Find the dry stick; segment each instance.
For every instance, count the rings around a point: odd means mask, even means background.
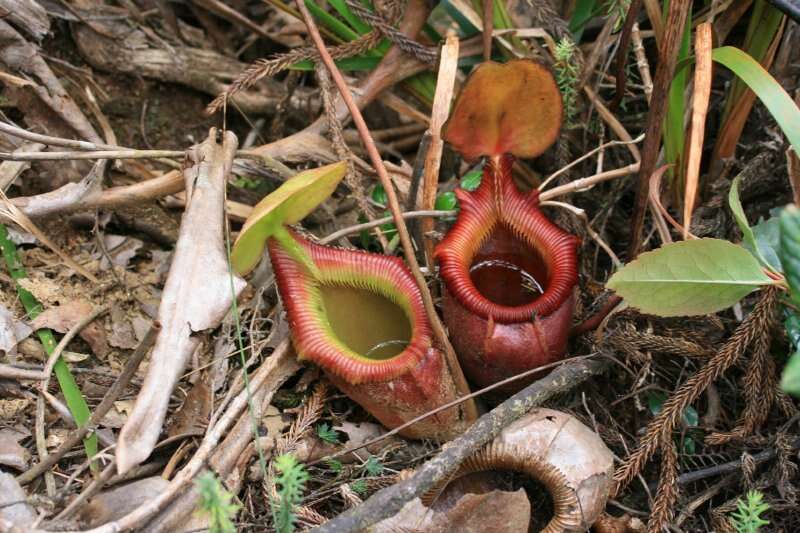
[[[541,193],[540,198],[541,201],[551,200],[559,196],[566,194],[585,190],[599,183],[638,172],[641,165],[637,162],[623,167],[607,171],[584,178],[578,179],[563,185],[548,190]]]
[[[633,49],[636,59],[636,63],[642,81],[643,89],[648,105],[652,97],[653,85],[648,61],[646,55],[641,34],[639,28],[638,23],[634,23],[632,28],[631,35],[633,45]]]
[[[458,67],[459,47],[458,37],[451,32],[447,37],[445,45],[442,47],[440,65],[432,107],[430,126],[428,130],[429,147],[425,157],[423,178],[423,195],[421,209],[430,210],[434,208],[438,184],[444,142],[441,135],[441,130],[449,115],[451,102],[454,91],[454,85]],[[434,244],[428,236],[433,229],[433,221],[429,219],[422,221],[420,225],[424,243],[426,263],[430,270],[433,265]],[[484,0],[485,3],[491,6],[493,0]],[[488,46],[491,47],[491,39]]]
[[[458,394],[463,396],[469,393],[468,385],[434,307],[432,298],[418,264],[405,222],[402,217],[398,200],[390,178],[361,113],[345,81],[327,50],[317,27],[304,3],[300,0],[297,4],[312,39],[324,64],[330,73],[347,107],[358,130],[373,166],[387,195],[388,204],[396,225],[405,256],[414,277],[420,290],[428,317],[433,327],[436,339],[444,349],[446,360],[454,381]],[[477,409],[474,402],[468,402],[464,407],[466,421],[471,422],[477,418]]]
[[[68,505],[68,506],[55,517],[55,521],[65,520],[73,516],[79,507],[89,499],[98,493],[115,474],[115,462],[110,462],[102,471],[99,476],[92,480]]]
[[[150,329],[128,360],[123,370],[116,380],[108,390],[100,403],[95,409],[87,423],[77,428],[52,454],[17,477],[17,481],[22,485],[29,483],[58,462],[71,448],[79,443],[89,431],[93,430],[101,421],[133,377],[140,364],[155,340],[157,334],[161,327],[157,322]]]
[[[609,105],[609,109],[616,112],[623,98],[627,81],[626,62],[627,64],[628,50],[632,34],[633,27],[637,21],[642,5],[642,0],[632,0],[629,7],[623,27],[621,31],[615,61],[616,93],[612,101]]]
[[[700,167],[705,129],[705,122],[708,109],[712,83],[712,23],[703,23],[696,28],[695,43],[695,54],[696,62],[694,80],[694,90],[689,141],[687,158],[683,221],[683,238],[688,239],[691,223],[691,218],[698,190]]]
[[[574,166],[598,152],[602,151],[611,146],[624,145],[641,142],[644,138],[644,134],[642,134],[636,138],[629,141],[617,140],[613,140],[605,143],[582,155],[546,178],[538,187],[539,192],[540,191],[544,190],[551,181]]]
[[[31,141],[40,143],[51,146],[58,146],[83,150],[121,150],[127,148],[117,146],[63,138],[39,134],[20,128],[8,123],[0,121],[0,132],[16,137]]]
[[[4,364],[0,364],[0,378],[5,379],[28,380],[43,380],[44,378],[41,371],[19,368],[12,365]]]
[[[566,360],[558,361],[527,370],[475,391],[463,397],[458,398],[420,415],[409,421],[357,446],[344,449],[306,464],[309,467],[333,459],[344,456],[382,441],[423,420],[460,404],[470,399],[476,398],[495,389],[546,370],[580,361],[590,360],[597,355],[596,353],[583,356],[576,356]]]
[[[393,216],[388,216],[379,219],[347,227],[332,233],[319,240],[319,244],[328,244],[348,235],[354,234],[364,230],[371,229],[393,221]],[[454,216],[458,212],[455,210],[422,210],[418,211],[407,211],[402,214],[402,218],[407,219],[428,218],[435,217]]]
[[[488,62],[491,58],[492,38],[492,33],[494,29],[494,14],[493,10],[494,4],[494,0],[483,0],[483,32],[482,36],[483,50],[483,60]]]
[[[412,477],[377,492],[360,506],[345,512],[314,530],[319,533],[359,531],[395,514],[408,502],[421,495],[452,474],[465,459],[474,453],[499,434],[501,430],[521,417],[534,407],[540,405],[555,395],[569,390],[608,367],[608,361],[593,361],[585,360],[569,361],[556,369],[546,377],[533,383],[478,419],[465,433],[453,440],[432,459],[420,467]]]
[[[162,509],[185,487],[202,468],[206,460],[224,435],[246,407],[248,403],[248,394],[255,394],[261,386],[265,385],[273,375],[272,371],[284,364],[291,362],[293,355],[290,343],[288,339],[280,344],[270,356],[259,368],[252,377],[250,391],[244,390],[239,393],[214,428],[206,434],[200,446],[187,464],[173,479],[164,491],[121,518],[83,533],[116,533],[120,531],[133,529],[139,526],[149,519]]]
[[[648,201],[649,178],[655,168],[662,137],[662,126],[667,106],[668,92],[675,68],[681,39],[689,8],[691,4],[690,0],[672,0],[669,5],[663,39],[660,48],[659,61],[656,71],[653,94],[650,105],[641,165],[638,178],[634,211],[632,217],[632,226],[627,261],[633,260],[638,254],[642,244],[641,240]]]

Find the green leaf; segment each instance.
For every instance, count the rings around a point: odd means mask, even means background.
[[[458,201],[454,192],[448,191],[440,194],[436,199],[434,207],[437,210],[455,210],[458,206]]]
[[[295,224],[305,217],[332,194],[346,173],[346,162],[343,161],[303,172],[289,179],[257,204],[246,221],[234,245],[231,255],[232,268],[241,275],[248,273],[255,267],[261,256],[268,238],[274,236],[286,225]]]
[[[381,184],[377,184],[373,189],[371,195],[371,199],[376,203],[383,207],[387,205],[388,201],[388,197],[385,190]]]
[[[383,473],[384,467],[376,456],[370,455],[365,464],[364,469],[369,476],[375,477],[380,475]]]
[[[794,312],[790,312],[783,324],[790,342],[794,349],[800,349],[800,315]]]
[[[777,272],[783,272],[783,268],[779,257],[780,239],[780,230],[779,211],[778,215],[765,220],[761,219],[759,223],[752,227],[758,249],[772,268]],[[752,253],[754,253],[747,244],[744,245]]]
[[[800,210],[794,206],[789,206],[782,213],[780,217],[780,257],[784,270],[784,274],[790,288],[790,295],[795,304],[800,304]]]
[[[643,312],[663,316],[680,316],[709,314],[729,307],[760,286],[776,283],[762,271],[757,260],[746,250],[725,240],[705,238],[668,244],[654,251],[644,253],[615,273],[607,283],[607,287],[614,290],[630,304]]]
[[[380,62],[383,57],[373,56],[356,56],[355,57],[343,58],[334,61],[341,71],[372,71]],[[310,60],[305,60],[294,64],[289,69],[299,71],[310,71],[314,70],[314,63]]]
[[[475,190],[479,187],[482,180],[482,168],[477,168],[479,169],[472,170],[468,172],[461,178],[460,183],[460,187],[465,190],[470,192]]]
[[[764,252],[768,252],[768,250],[762,250],[752,228],[750,226],[743,209],[739,196],[739,186],[741,182],[742,176],[738,175],[733,181],[729,192],[728,201],[735,220],[743,235],[744,245],[760,262],[765,267],[772,268],[771,264],[766,258]]]
[[[711,54],[713,59],[731,70],[752,89],[770,112],[785,134],[796,151],[800,154],[800,110],[789,95],[777,81],[753,58],[738,48],[727,46],[714,49]]]
[[[339,437],[338,432],[334,429],[327,423],[323,423],[318,425],[316,429],[318,437],[324,442],[330,444],[339,444]]]
[[[65,399],[68,409],[78,424],[82,425],[87,423],[91,415],[88,405],[66,362],[61,356],[54,365],[53,370]],[[15,245],[10,239],[6,226],[0,223],[0,250],[4,259],[9,272],[14,281],[28,277],[19,259]],[[42,312],[42,307],[33,295],[17,283],[17,290],[19,298],[27,313],[29,318],[33,319]],[[48,356],[54,351],[57,345],[52,330],[43,327],[36,332]],[[98,439],[96,433],[92,432],[83,441],[85,450],[88,458],[92,458],[98,451]],[[96,462],[91,462],[92,469],[95,469]]]
[[[328,2],[350,25],[354,29],[361,35],[368,33],[371,29],[371,27],[352,12],[344,0],[328,0]]]
[[[795,396],[800,396],[800,352],[795,352],[788,361],[784,369],[780,387],[786,392]]]

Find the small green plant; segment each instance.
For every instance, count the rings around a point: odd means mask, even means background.
[[[368,476],[375,477],[380,475],[383,473],[384,467],[376,456],[372,455],[371,454],[364,465],[364,469]]]
[[[365,479],[361,478],[354,481],[349,484],[351,488],[357,495],[363,496],[367,491],[368,487]]]
[[[323,442],[330,444],[339,444],[339,437],[338,432],[334,429],[327,423],[323,423],[318,425],[316,429],[317,435]]]
[[[730,517],[732,524],[738,533],[757,533],[760,527],[769,525],[769,521],[763,519],[761,515],[769,509],[769,505],[763,501],[763,495],[760,491],[752,490],[746,494],[746,500],[739,499],[737,503],[737,509]]]
[[[306,483],[309,477],[305,469],[292,454],[283,454],[274,459],[273,463],[279,474],[276,480],[277,497],[272,502],[272,510],[275,528],[278,533],[290,533],[294,531],[296,518],[295,509],[301,502]]]
[[[574,118],[577,112],[577,87],[580,75],[580,67],[576,53],[576,45],[574,41],[568,37],[564,37],[557,43],[555,51],[555,62],[554,66],[556,82],[562,95],[564,110],[564,115],[566,126],[570,128],[574,126]]]
[[[212,472],[207,472],[199,476],[195,483],[200,497],[199,512],[206,514],[209,520],[208,529],[211,533],[232,533],[236,531],[233,519],[240,506],[232,501],[234,496],[224,488],[222,484]]]

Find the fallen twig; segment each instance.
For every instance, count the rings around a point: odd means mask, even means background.
[[[531,409],[557,394],[567,391],[594,375],[601,373],[609,364],[605,361],[583,360],[566,362],[546,377],[533,383],[478,419],[466,432],[452,441],[435,457],[420,467],[412,477],[379,491],[361,505],[349,510],[315,529],[318,533],[359,531],[395,514],[409,501],[420,496],[453,473],[463,461],[500,433],[502,429],[521,417]]]

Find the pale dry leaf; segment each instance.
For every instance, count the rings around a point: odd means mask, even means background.
[[[29,452],[19,444],[19,441],[30,435],[10,428],[0,429],[0,465],[8,466],[20,471],[26,469],[30,458]]]
[[[18,398],[14,399],[0,399],[0,421],[8,421],[13,419],[28,409],[31,402],[26,398]]]
[[[27,528],[36,520],[37,515],[34,509],[30,504],[26,503],[27,495],[17,481],[13,475],[0,471],[0,519],[7,521],[21,528]]]
[[[6,353],[11,354],[15,353],[17,344],[31,334],[33,330],[21,320],[17,320],[9,310],[0,303],[0,354]]]
[[[34,329],[49,328],[61,333],[65,333],[73,327],[84,317],[93,311],[94,307],[88,300],[69,300],[58,306],[48,308],[34,319],[30,324]],[[79,334],[90,346],[94,354],[99,357],[103,357],[108,354],[109,350],[105,329],[99,320],[95,320],[81,330]]]

